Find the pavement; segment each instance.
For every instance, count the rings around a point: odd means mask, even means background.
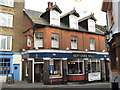
[[[42,83],[30,83],[23,81],[19,81],[15,82],[11,84],[2,83],[2,90],[11,90],[15,88],[17,88],[17,90],[20,89],[21,90],[22,88],[26,89],[30,89],[33,88],[34,90],[37,89],[41,89],[45,88],[43,89],[48,88],[46,89],[50,88],[48,89],[53,90],[52,88],[57,88],[57,89],[61,88],[65,89],[63,88],[70,88],[68,89],[73,88],[82,88],[82,90],[85,89],[86,90],[86,88],[91,88],[91,90],[93,90],[93,88],[97,88],[95,89],[102,88],[99,90],[103,89],[101,90],[106,89],[104,90],[110,89],[111,84],[108,82],[97,82],[91,83],[81,84],[77,82],[69,82],[65,85],[62,84],[58,85],[45,85]]]

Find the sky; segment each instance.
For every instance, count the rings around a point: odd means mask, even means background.
[[[49,2],[53,2],[54,5],[56,3],[59,8],[60,8],[62,12],[61,16],[70,11],[74,9],[74,7],[76,11],[80,14],[80,18],[82,18],[86,16],[92,14],[90,13],[94,13],[94,15],[97,20],[96,24],[102,25],[102,26],[106,25],[106,13],[101,11],[102,3],[103,0],[82,0],[79,2],[74,1],[76,0],[25,0],[25,8],[28,9],[38,11],[45,12],[45,11],[48,6],[47,2],[48,3]]]

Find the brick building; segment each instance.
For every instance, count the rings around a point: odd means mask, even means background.
[[[0,0],[0,79],[1,77],[0,82],[5,82],[6,80],[6,75],[9,73],[13,73],[14,75],[14,79],[17,80],[21,80],[22,76],[21,78],[22,74],[21,71],[22,67],[21,60],[22,62],[22,57],[20,53],[19,53],[21,48],[22,49],[26,47],[24,47],[25,41],[24,43],[25,39],[25,38],[23,34],[23,30],[25,29],[24,26],[23,12],[24,4],[24,0],[17,0],[17,2],[16,2],[13,0]]]
[[[115,80],[118,82],[120,82],[120,77],[119,79],[120,73],[120,20],[119,22],[120,18],[120,12],[119,14],[120,6],[120,0],[115,1],[113,0],[107,1],[103,0],[102,9],[102,11],[106,12],[107,20],[106,18],[107,22],[107,29],[106,33],[108,48],[110,56],[111,64],[110,77],[111,75],[110,82],[112,82],[116,79],[114,78],[118,78]],[[120,83],[119,84],[120,86]]]
[[[36,82],[42,82],[45,84],[51,84],[62,83],[66,84],[69,80],[70,81],[89,82],[107,80],[109,75],[109,67],[109,57],[107,51],[106,53],[105,41],[105,37],[104,32],[96,28],[95,27],[95,22],[96,20],[92,14],[82,19],[78,20],[79,16],[79,12],[78,14],[75,9],[74,9],[62,16],[59,16],[62,12],[58,6],[53,4],[52,2],[48,2],[48,7],[45,12],[41,12],[25,9],[24,10],[25,26],[25,31],[23,32],[26,37],[26,47],[24,52],[22,52],[23,58],[23,70],[22,74],[23,80],[26,80],[33,83]]]

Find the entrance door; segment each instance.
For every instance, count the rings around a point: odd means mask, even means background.
[[[20,80],[20,65],[18,64],[14,64],[13,68],[14,66],[14,80]]]
[[[43,77],[43,64],[35,64],[34,67],[34,76],[35,82],[42,82],[43,80],[42,81]]]

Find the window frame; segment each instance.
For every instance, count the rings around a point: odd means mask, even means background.
[[[77,59],[73,60],[75,59],[71,59],[68,61],[67,62],[68,69],[69,70],[69,65],[68,67],[69,64],[68,63],[71,63],[76,62],[78,64],[79,68],[77,69],[80,69],[80,64],[79,64],[81,61],[82,65],[82,73],[76,73],[78,74],[72,73],[74,74],[70,73],[69,72],[68,70],[67,72],[67,74],[70,75],[83,75],[85,73],[84,70],[84,60],[80,59]]]
[[[90,38],[90,45],[90,50],[93,50],[94,52],[95,48],[95,42],[95,38]],[[94,40],[93,44],[92,42],[91,44],[91,39]],[[94,47],[94,48],[91,48],[93,45]]]
[[[53,10],[51,11],[50,12],[50,25],[55,25],[60,26],[60,13],[54,10]]]
[[[11,51],[12,49],[12,36],[10,36],[0,35],[1,39],[0,37],[0,44],[1,42],[0,46],[0,50],[3,51]],[[5,49],[2,48],[2,43],[1,43],[3,38],[4,40],[5,38],[5,42],[6,46],[5,44]],[[10,40],[9,45],[9,50],[8,47],[8,40],[7,40],[9,36]]]
[[[0,23],[0,27],[6,27],[13,28],[13,15],[8,13],[0,12],[1,16],[0,21],[1,25]],[[5,21],[3,21],[4,18]],[[10,21],[9,22],[9,20],[10,20]]]
[[[45,47],[44,46],[44,33],[42,32],[39,32],[35,33],[35,34],[34,47],[41,48]],[[38,45],[39,44],[35,44],[39,42],[42,42]],[[38,35],[40,36],[35,36]],[[41,38],[41,36],[42,36],[42,37]]]
[[[0,5],[9,6],[10,7],[14,7],[14,0],[6,0],[5,4],[1,1],[3,0],[1,0]],[[11,1],[11,5],[10,3]]]
[[[51,34],[51,48],[59,48],[59,44],[61,43],[59,42],[60,40],[59,40],[59,34],[58,33],[53,33]],[[53,43],[56,43],[56,40],[58,44],[54,46],[54,44]],[[53,35],[57,35],[57,36],[54,36],[54,38],[53,38]],[[55,39],[55,37],[58,37],[57,39]],[[54,39],[54,40],[53,39]]]
[[[95,21],[91,19],[88,19],[88,31],[93,32],[95,32]],[[92,29],[91,30],[91,28],[92,28]]]
[[[71,15],[70,14],[69,19],[70,28],[78,29],[78,21],[76,16],[75,15]],[[74,20],[73,21],[73,19],[74,19]]]
[[[72,49],[78,49],[78,37],[77,36],[71,36],[71,48]],[[73,38],[72,37],[76,37],[74,39],[76,38],[76,40],[73,40]],[[76,45],[75,48],[74,47],[73,43]],[[76,43],[74,42],[75,41],[76,41]]]
[[[0,77],[2,75],[8,75],[6,74],[10,73],[11,69],[11,62],[10,58],[0,58],[2,61],[3,62],[0,62],[1,65],[2,63],[2,66],[0,66],[0,71],[3,73],[0,73]],[[9,59],[9,62],[5,62],[5,59]],[[4,73],[5,71],[9,73]],[[9,68],[8,70],[6,69]],[[7,70],[2,70],[5,69]],[[8,66],[5,66],[6,65]]]

